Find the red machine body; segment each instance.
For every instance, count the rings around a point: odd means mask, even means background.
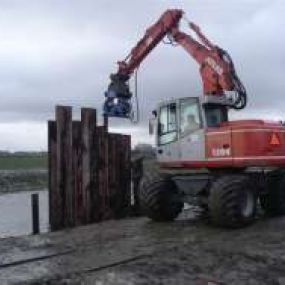
[[[187,52],[200,65],[200,72],[203,84],[203,94],[205,98],[212,98],[204,105],[211,106],[220,106],[227,110],[231,108],[236,109],[242,109],[246,106],[247,100],[246,91],[242,83],[237,75],[232,61],[228,53],[213,43],[203,35],[200,29],[196,24],[189,22],[190,29],[194,31],[199,40],[194,39],[191,35],[185,33],[179,30],[179,23],[184,13],[182,10],[167,10],[160,18],[157,22],[148,29],[143,37],[124,60],[118,62],[118,70],[116,74],[111,75],[111,83],[109,89],[111,96],[106,95],[108,103],[112,108],[116,96],[119,100],[127,100],[131,97],[128,85],[128,81],[130,77],[150,52],[162,41],[165,36],[168,36],[170,43],[175,43],[183,47]],[[204,133],[205,137],[203,138],[204,156],[199,160],[184,159],[174,160],[170,158],[168,162],[161,162],[161,166],[166,167],[189,168],[198,168],[202,167],[211,168],[262,166],[276,166],[285,165],[285,130],[283,124],[276,122],[268,122],[260,120],[242,120],[229,122],[226,120],[214,127],[208,127],[206,121],[204,124]],[[232,101],[227,101],[225,94],[228,91],[234,91],[236,95],[231,98]],[[206,114],[207,110],[203,105],[202,108]],[[219,98],[222,98],[223,102],[218,102]]]
[[[259,120],[240,120],[224,123],[220,128],[208,128],[205,134],[206,138],[205,145],[206,156],[205,160],[196,161],[198,160],[182,160],[159,163],[163,168],[215,168],[232,167],[239,168],[254,167],[258,166],[262,167],[269,166],[285,166],[285,129],[280,123],[274,122],[270,122]]]
[[[214,167],[229,166],[237,167],[260,166],[268,166],[266,165],[276,166],[285,165],[285,129],[280,123],[274,122],[268,122],[260,120],[242,120],[223,123],[221,127],[217,129],[216,128],[210,129],[206,132],[206,151],[208,162],[208,166]]]

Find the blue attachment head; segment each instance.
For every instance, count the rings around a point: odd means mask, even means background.
[[[131,117],[131,113],[132,109],[131,105],[130,100],[114,97],[116,98],[109,98],[107,97],[105,101],[103,109],[104,113],[104,115],[106,115],[109,117],[129,118]]]
[[[109,117],[130,118],[132,114],[131,98],[132,96],[131,91],[130,93],[128,82],[129,76],[122,75],[118,74],[112,74],[110,77],[111,81],[105,94],[105,102],[103,107],[104,115]]]

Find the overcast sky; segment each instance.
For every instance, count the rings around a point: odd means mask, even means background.
[[[0,149],[17,150],[46,150],[46,121],[53,118],[55,104],[73,105],[76,118],[80,107],[93,107],[101,110],[104,99],[103,94],[107,86],[109,74],[116,70],[116,61],[124,58],[150,25],[168,8],[182,8],[186,13],[188,18],[197,23],[208,37],[232,55],[238,72],[248,91],[249,101],[248,109],[231,115],[235,118],[249,117],[285,119],[285,38],[284,34],[285,20],[285,0],[191,0],[185,1],[155,0],[64,0],[0,0]],[[156,103],[164,98],[201,95],[202,87],[197,65],[182,48],[166,46],[161,43],[139,68],[139,94],[143,120],[139,125],[134,126],[126,120],[111,120],[111,127],[119,131],[133,134],[133,143],[149,141],[146,121]],[[182,25],[182,29],[187,31],[187,27]]]

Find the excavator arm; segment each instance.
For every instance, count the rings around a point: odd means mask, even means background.
[[[161,42],[166,35],[170,33],[173,28],[178,27],[179,22],[183,15],[183,10],[167,10],[154,25],[151,26],[146,32],[144,36],[131,51],[129,55],[122,61],[118,61],[118,74],[128,76],[130,76],[134,71],[154,48]]]
[[[200,66],[200,71],[203,83],[204,95],[213,96],[219,96],[224,95],[224,91],[235,91],[236,95],[229,107],[240,109],[244,108],[246,104],[246,92],[244,87],[236,74],[233,63],[229,55],[220,48],[214,45],[203,35],[198,26],[193,23],[189,23],[189,27],[195,32],[200,41],[195,40],[192,36],[185,33],[179,30],[179,23],[184,14],[182,10],[167,10],[160,18],[157,22],[148,29],[143,37],[131,51],[129,55],[122,61],[118,61],[118,71],[110,76],[111,81],[105,94],[106,99],[104,106],[104,115],[117,117],[130,118],[132,113],[131,99],[132,97],[128,83],[131,76],[151,51],[167,36],[185,49],[197,62]]]
[[[183,14],[183,10],[167,10],[154,25],[148,28],[144,36],[131,51],[127,57],[122,61],[118,61],[118,70],[115,74],[111,74],[110,79],[111,81],[105,94],[106,99],[104,105],[104,114],[108,116],[127,118],[130,118],[132,114],[131,98],[132,94],[129,87],[129,81],[130,77],[139,66],[141,63],[154,48],[161,42],[166,35],[170,33],[173,28],[178,26]]]

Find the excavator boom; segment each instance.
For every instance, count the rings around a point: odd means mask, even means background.
[[[241,109],[245,107],[246,103],[246,92],[244,87],[236,74],[233,63],[229,55],[225,51],[211,43],[202,33],[197,25],[191,22],[189,24],[190,29],[195,32],[200,41],[198,41],[190,35],[179,30],[179,24],[184,13],[182,10],[175,9],[164,12],[158,21],[148,29],[143,37],[124,60],[118,62],[118,71],[110,76],[111,81],[105,94],[106,99],[104,106],[104,111],[105,115],[110,116],[128,118],[132,117],[132,109],[131,102],[132,94],[129,87],[129,79],[142,62],[155,47],[167,36],[173,41],[183,47],[195,60],[200,66],[200,71],[203,83],[204,96],[224,96],[224,91],[235,91],[236,94],[232,101],[227,100],[229,107],[236,109]]]

